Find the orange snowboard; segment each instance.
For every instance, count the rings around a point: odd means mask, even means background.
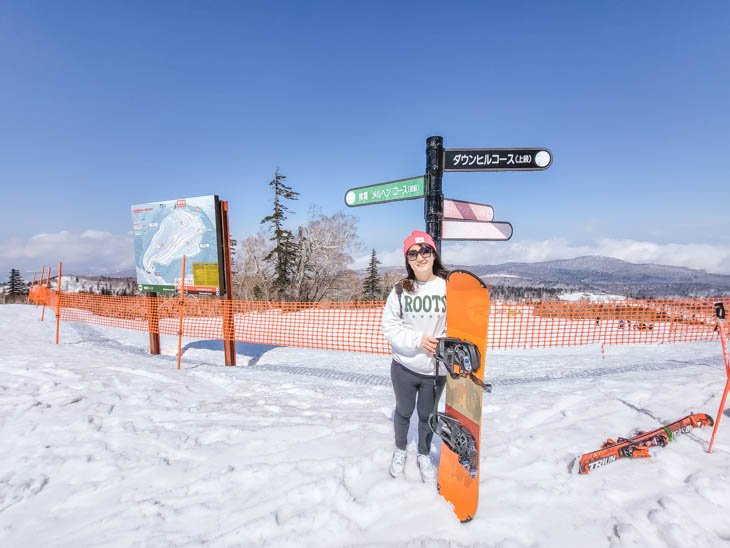
[[[481,358],[480,366],[474,375],[483,381],[484,374],[490,301],[489,290],[480,279],[469,272],[457,270],[450,273],[447,280],[446,296],[447,310],[447,336],[469,341],[478,347]],[[437,483],[439,493],[452,504],[457,517],[463,522],[469,521],[475,516],[478,504],[480,475],[478,461],[475,478],[460,462],[456,454],[444,444],[442,444]],[[480,454],[480,441],[483,389],[468,378],[453,379],[447,375],[446,396],[446,414],[458,420],[474,437],[477,449]]]

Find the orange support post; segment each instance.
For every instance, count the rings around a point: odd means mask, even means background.
[[[725,311],[722,303],[716,303],[715,308],[718,318],[718,329],[725,363],[727,380],[714,426],[710,442],[708,448],[708,453],[711,453],[714,443],[717,431],[722,417],[730,387],[730,359],[728,354],[727,339],[725,331]]]
[[[157,297],[157,292],[146,292],[146,307],[150,345],[150,353],[154,355],[160,355],[160,338],[159,315]]]
[[[232,266],[230,246],[230,237],[228,211],[228,201],[220,201],[221,217],[221,224],[223,247],[223,264],[225,283],[225,287],[223,301],[223,333],[225,362],[226,366],[236,366],[235,339],[235,328],[232,299]]]
[[[185,286],[185,273],[186,257],[187,256],[183,255],[182,260],[182,272],[181,281],[180,296],[181,294],[179,307],[180,307],[179,319],[178,340],[177,369],[180,369],[181,361],[181,347],[183,328],[183,321]]]
[[[59,345],[60,325],[60,310],[61,292],[62,270],[62,264],[63,263],[59,262],[58,273],[58,285],[56,299],[56,344]]]
[[[44,321],[45,311],[47,298],[43,298],[43,305],[42,312],[41,321]],[[45,284],[44,283],[43,275],[45,272],[45,266],[43,266],[42,269],[41,285]],[[48,275],[48,280],[50,279],[50,265],[47,277]],[[47,281],[46,282],[46,288],[49,282]]]

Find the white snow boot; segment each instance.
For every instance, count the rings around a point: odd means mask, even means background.
[[[430,483],[435,482],[436,478],[436,470],[433,464],[429,455],[421,455],[419,454],[417,458],[417,462],[420,472],[422,481],[426,483]]]
[[[405,465],[406,461],[406,451],[395,448],[389,470],[391,476],[395,478],[396,477],[404,472]]]

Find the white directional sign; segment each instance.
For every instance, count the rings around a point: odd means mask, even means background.
[[[513,231],[512,226],[509,222],[489,222],[443,219],[442,224],[442,240],[481,240],[502,241],[509,240],[512,236]]]
[[[492,221],[494,217],[494,211],[491,205],[448,199],[445,198],[443,204],[443,218],[448,219],[480,221]]]

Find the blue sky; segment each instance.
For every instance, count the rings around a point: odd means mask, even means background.
[[[492,204],[496,219],[514,224],[513,240],[496,243],[445,243],[446,263],[488,263],[543,260],[598,253],[636,262],[656,262],[730,273],[730,170],[727,159],[730,134],[730,5],[726,2],[562,2],[558,3],[452,2],[63,2],[7,1],[0,4],[0,179],[5,207],[0,222],[0,278],[13,266],[29,277],[43,265],[61,261],[73,272],[112,272],[134,265],[129,205],[213,193],[230,202],[232,235],[240,240],[255,233],[273,201],[267,184],[278,165],[302,199],[292,205],[291,225],[302,224],[312,204],[330,214],[342,209],[357,217],[363,248],[353,265],[361,266],[373,247],[386,264],[400,264],[399,248],[405,234],[424,225],[421,200],[347,209],[342,198],[347,188],[423,174],[427,136],[443,135],[447,147],[549,147],[555,162],[546,172],[445,174],[443,187],[446,197]]]

